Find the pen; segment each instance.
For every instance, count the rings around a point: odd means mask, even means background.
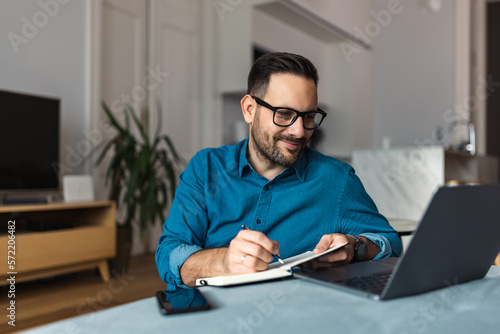
[[[274,254],[272,254],[275,259],[282,264],[284,264],[284,261],[278,256]],[[244,225],[242,225],[242,229],[246,230],[250,230],[249,228]]]

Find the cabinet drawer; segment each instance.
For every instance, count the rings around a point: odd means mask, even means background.
[[[82,227],[73,229],[57,231],[19,234],[16,235],[15,251],[16,267],[16,271],[20,273],[72,264],[99,259],[111,258],[115,256],[115,226],[98,226],[96,227]],[[3,235],[0,239],[0,244],[3,249],[7,250],[7,246],[8,238]],[[8,272],[5,261],[3,272]]]

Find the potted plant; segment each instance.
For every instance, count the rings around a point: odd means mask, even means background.
[[[98,147],[99,156],[96,161],[96,165],[100,165],[105,161],[109,161],[106,172],[106,185],[111,181],[109,199],[115,201],[118,208],[126,211],[124,221],[117,222],[117,257],[111,263],[111,267],[120,272],[128,267],[132,242],[132,222],[138,218],[141,238],[143,237],[148,224],[154,225],[157,218],[165,221],[164,212],[169,202],[173,199],[177,182],[178,171],[184,162],[177,152],[172,142],[168,136],[161,133],[161,109],[158,105],[158,119],[156,130],[151,137],[150,132],[150,111],[147,107],[144,114],[144,122],[140,121],[134,110],[128,104],[124,109],[124,123],[120,123],[103,101],[102,106],[109,123],[117,132],[115,136]],[[110,151],[110,160],[104,159]]]

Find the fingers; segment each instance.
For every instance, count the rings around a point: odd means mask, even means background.
[[[232,241],[238,241],[246,242],[252,244],[257,245],[271,255],[271,261],[272,259],[272,254],[278,254],[279,250],[279,243],[275,241],[270,240],[266,235],[260,232],[256,231],[247,230],[243,230],[238,233],[237,237]],[[248,246],[248,244],[245,245]]]
[[[333,252],[323,256],[319,258],[318,259],[319,262],[334,263],[338,263],[338,264],[350,262],[351,261],[347,261],[349,258],[349,253],[345,246],[343,249],[339,249],[338,251],[333,251]]]
[[[331,234],[323,235],[319,242],[316,246],[313,252],[316,254],[318,254],[325,251],[338,245],[344,244],[349,241],[348,240],[346,236],[342,234],[338,233],[335,233]]]
[[[255,272],[262,271],[267,269],[269,263],[261,260],[251,255],[242,255],[240,258],[236,259],[238,270],[240,272]]]
[[[244,230],[239,233],[231,242],[227,251],[225,260],[228,273],[247,273],[261,271],[267,269],[268,265],[273,259],[272,254],[278,254],[279,248],[278,242],[270,240],[262,232]]]
[[[328,266],[334,263],[339,264],[348,263],[351,261],[353,254],[353,249],[351,245],[348,245],[338,250],[332,252],[321,257],[317,259],[316,265],[321,267],[324,266]],[[338,245],[344,244],[349,241],[345,235],[337,233],[325,235],[320,239],[313,252],[316,254],[323,252]],[[325,263],[325,265],[321,265],[321,261]]]
[[[313,251],[314,254],[318,254],[325,251],[330,248],[330,244],[331,246],[334,239],[334,234],[329,234],[327,235],[323,235],[319,242]]]

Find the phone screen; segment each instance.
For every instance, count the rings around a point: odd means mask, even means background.
[[[157,291],[156,294],[161,313],[166,315],[183,313],[201,311],[210,309],[211,305],[198,289],[179,289],[175,291]]]

